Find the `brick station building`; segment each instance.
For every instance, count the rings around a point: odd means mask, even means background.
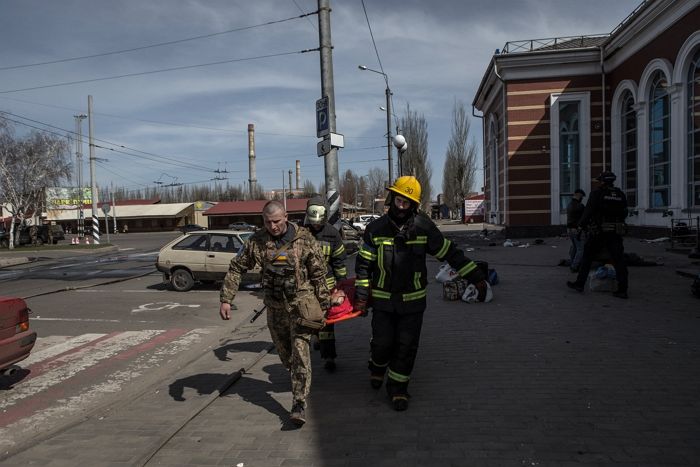
[[[696,0],[648,0],[643,2],[609,34],[508,42],[492,56],[472,104],[483,116],[485,210],[488,222],[506,226],[511,236],[553,234],[564,231],[566,205],[575,189],[581,188],[588,193],[595,187],[593,180],[603,169],[615,171],[618,184],[626,193],[631,209],[627,223],[638,233],[670,228],[670,218],[689,218],[693,224],[700,213],[700,3]]]

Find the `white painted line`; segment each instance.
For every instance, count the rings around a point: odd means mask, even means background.
[[[35,317],[31,317],[31,321],[58,321],[81,322],[101,322],[116,323],[120,323],[120,320],[98,319],[84,318],[86,319],[76,318],[43,318],[39,316]]]
[[[129,348],[138,345],[151,339],[164,331],[160,330],[146,330],[142,331],[127,331],[110,338],[85,347],[75,352],[60,357],[52,362],[61,365],[44,373],[15,385],[12,391],[4,394],[0,402],[0,409],[6,409],[21,400],[36,394],[68,379],[80,372]]]
[[[129,248],[119,248],[118,251],[128,251],[136,249],[132,247],[131,247]]]
[[[65,341],[40,350],[33,350],[28,358],[22,361],[22,365],[27,366],[43,361],[51,357],[55,356],[104,336],[107,334],[97,333],[91,333],[87,334],[83,334],[69,339]],[[36,346],[40,346],[45,339],[38,337]]]
[[[118,392],[131,381],[145,374],[151,369],[161,366],[168,360],[202,340],[202,336],[214,332],[216,328],[206,328],[202,329],[195,329],[186,333],[175,340],[164,345],[152,354],[138,356],[126,369],[112,373],[106,380],[88,388],[79,395],[61,399],[59,404],[43,409],[8,426],[0,429],[0,448],[4,449],[13,445],[19,440],[27,438],[34,430],[36,426],[51,426],[56,420],[89,410],[90,406],[96,403],[106,394]]]

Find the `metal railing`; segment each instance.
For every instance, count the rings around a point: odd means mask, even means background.
[[[593,35],[569,36],[552,38],[535,39],[506,42],[501,52],[502,54],[513,53],[518,53],[548,50],[570,49],[581,48],[596,47],[609,37],[609,34],[599,34]]]

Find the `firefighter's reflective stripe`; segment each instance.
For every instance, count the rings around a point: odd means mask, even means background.
[[[344,267],[339,267],[334,270],[335,275],[337,279],[344,279],[346,276],[347,278],[347,269]]]
[[[336,283],[336,281],[335,277],[326,277],[326,284],[329,289],[330,290],[331,290],[335,287]]]
[[[379,248],[377,258],[377,263],[379,270],[379,277],[376,285],[380,288],[384,287],[386,276],[386,269],[384,266],[384,248]]]
[[[427,296],[427,289],[423,289],[415,292],[401,294],[402,301],[406,302],[411,301],[418,300]],[[384,299],[391,299],[392,293],[377,289],[372,289],[371,294],[373,298]]]
[[[435,256],[438,260],[442,260],[446,254],[448,252],[451,245],[451,241],[447,239],[443,239],[443,244],[439,251],[437,252]]]
[[[371,292],[372,297],[375,298],[386,299],[390,299],[391,297],[391,293],[387,292],[377,289],[372,289]]]
[[[378,246],[387,245],[393,245],[394,243],[394,238],[392,237],[387,237],[377,236],[372,239],[375,246],[380,247]]]
[[[420,235],[415,238],[416,239],[406,241],[406,244],[427,244],[428,238],[427,236]]]
[[[363,243],[359,250],[359,255],[365,259],[369,261],[376,261],[377,257],[377,249],[370,246],[365,243]]]
[[[420,290],[421,289],[420,280],[421,276],[421,272],[419,271],[415,272],[414,273],[414,277],[413,284],[414,282],[414,287],[416,290]]]
[[[410,301],[417,300],[423,298],[427,296],[427,289],[423,289],[412,293],[406,293],[402,295],[403,301]]]
[[[370,280],[368,279],[356,279],[355,283],[356,287],[369,287],[370,285]]]
[[[467,276],[470,273],[474,270],[477,269],[477,266],[472,260],[465,265],[457,271],[460,276],[463,277]]]
[[[409,381],[410,380],[410,376],[401,374],[389,369],[388,372],[388,378],[390,378],[398,382],[405,383]]]
[[[345,251],[345,248],[343,244],[341,244],[332,252],[332,256],[334,257],[338,257],[342,255]],[[329,247],[330,249],[330,244]]]
[[[388,366],[388,362],[383,364],[380,364],[376,362],[370,358],[369,363],[377,367],[386,367]]]

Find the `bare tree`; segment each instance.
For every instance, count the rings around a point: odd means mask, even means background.
[[[306,179],[303,186],[303,190],[302,195],[304,198],[308,198],[312,197],[317,193],[314,186],[313,182],[310,180]]]
[[[470,123],[464,102],[456,101],[453,107],[453,122],[451,136],[447,147],[442,184],[444,201],[451,211],[460,210],[464,207],[464,199],[471,192],[475,181],[476,169],[477,147],[474,137],[470,138]]]
[[[371,169],[366,176],[367,182],[367,196],[372,202],[372,208],[375,199],[384,198],[386,195],[385,185],[388,178],[388,172],[385,170],[376,167]]]
[[[424,116],[418,114],[410,109],[410,105],[407,105],[405,114],[401,119],[401,126],[403,129],[403,134],[406,139],[408,148],[401,156],[402,173],[405,175],[412,175],[416,177],[420,183],[422,188],[422,195],[421,204],[424,208],[429,207],[431,201],[432,189],[430,183],[432,173],[432,169],[428,160],[428,136],[427,123]]]
[[[23,138],[16,138],[13,127],[0,119],[0,193],[12,217],[10,226],[9,245],[10,249],[14,248],[14,233],[15,221],[22,225],[28,214],[35,215],[45,209],[45,188],[58,185],[62,180],[70,180],[71,170],[68,139],[34,131]]]

